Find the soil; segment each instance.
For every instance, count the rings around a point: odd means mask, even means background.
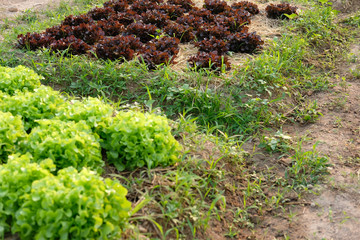
[[[26,10],[31,9],[35,10],[36,9],[43,9],[49,7],[53,7],[57,5],[60,1],[58,0],[53,1],[47,0],[0,0],[0,20],[6,18],[12,18],[25,11]]]
[[[360,2],[357,0],[331,0],[331,1],[333,4],[333,8],[343,13],[349,13],[357,11],[360,9]]]
[[[297,235],[304,235],[308,239],[360,239],[360,230],[359,226],[360,216],[360,126],[360,79],[353,76],[350,71],[359,70],[358,64],[354,63],[342,62],[336,73],[340,76],[336,79],[333,79],[332,83],[337,85],[329,92],[324,92],[308,97],[312,100],[316,100],[323,115],[316,123],[307,126],[295,125],[284,126],[283,130],[295,136],[302,136],[306,134],[312,139],[308,143],[308,147],[313,144],[320,141],[316,149],[328,156],[332,166],[330,170],[331,174],[327,179],[326,183],[321,185],[319,189],[317,189],[318,195],[310,195],[305,197],[307,202],[311,202],[310,206],[296,209],[299,213],[295,218],[292,229],[288,229]],[[355,44],[350,47],[351,53],[353,59],[360,59],[360,44]]]
[[[23,13],[27,10],[42,10],[52,8],[56,8],[54,7],[58,6],[61,1],[62,0],[7,0],[0,0],[0,27],[2,23],[3,24],[5,19],[13,19],[17,16]],[[0,41],[4,40],[4,37],[0,35]]]

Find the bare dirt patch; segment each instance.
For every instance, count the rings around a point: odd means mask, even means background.
[[[332,0],[334,9],[335,9],[344,13],[354,12],[359,10],[360,8],[360,2],[357,0]]]
[[[53,1],[47,0],[0,0],[0,27],[2,23],[3,25],[5,19],[13,19],[17,16],[24,13],[27,10],[42,10],[50,8],[54,8],[60,4],[61,0],[51,0]],[[4,38],[0,34],[0,40],[1,42]]]
[[[60,1],[61,0],[56,0],[52,1],[48,0],[0,0],[0,20],[6,18],[11,18],[16,16],[29,9],[37,10],[44,9],[48,7],[54,7],[58,5]]]
[[[360,97],[358,93],[360,92],[360,80],[350,73],[359,65],[356,63],[343,62],[338,70],[339,77],[332,82],[336,85],[330,92],[324,92],[311,96],[310,99],[318,102],[321,111],[323,115],[316,123],[306,126],[298,125],[292,125],[284,126],[283,130],[293,135],[300,136],[306,135],[311,138],[306,147],[310,148],[315,142],[320,142],[317,148],[319,151],[328,156],[332,166],[330,170],[331,174],[327,179],[327,183],[322,185],[316,191],[317,195],[306,196],[305,200],[311,204],[308,206],[295,209],[298,214],[294,219],[295,224],[289,230],[293,236],[303,236],[307,239],[360,239],[360,233],[359,225],[360,217],[360,137]],[[352,55],[355,59],[359,59],[360,55],[360,45],[351,45]],[[302,237],[293,239],[304,239]]]

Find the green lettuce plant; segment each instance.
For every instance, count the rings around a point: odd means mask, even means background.
[[[110,117],[113,113],[114,109],[110,105],[103,102],[97,98],[89,97],[81,101],[77,100],[71,101],[67,104],[60,108],[56,114],[57,118],[66,121],[73,121],[78,122],[82,120],[86,121],[88,125],[92,128],[97,127],[97,124],[102,121],[102,118],[106,117]]]
[[[104,179],[93,172],[85,168],[80,173],[71,167],[59,171],[57,176],[52,175],[37,181],[32,184],[32,190],[23,196],[23,203],[16,215],[16,222],[13,228],[13,232],[19,232],[21,239],[108,239],[120,238],[123,229],[126,225],[131,207],[131,203],[126,198],[127,190],[116,181],[108,179]]]
[[[36,88],[40,87],[41,83],[40,82],[43,78],[30,69],[20,65],[14,68],[4,67],[0,66],[0,91],[4,92],[12,96],[17,90],[22,91],[32,91]]]
[[[121,111],[114,117],[105,118],[97,127],[97,131],[101,138],[101,145],[107,152],[108,161],[116,166],[119,171],[125,170],[131,170],[136,168],[145,166],[149,168],[153,168],[160,165],[165,166],[175,163],[178,159],[180,147],[179,143],[175,140],[171,133],[171,129],[166,118],[164,117],[152,114],[132,111]]]
[[[24,129],[23,123],[20,116],[14,116],[8,112],[5,113],[0,111],[0,163],[7,161],[8,155],[14,154],[17,148],[18,143],[23,140],[27,137],[27,135]]]
[[[40,86],[40,87],[34,90],[34,92],[16,92],[13,96],[2,94],[0,98],[0,111],[7,112],[11,112],[14,116],[18,115],[22,116],[22,118],[26,131],[36,126],[35,120],[44,119],[50,119],[54,117],[57,111],[65,102],[64,98],[56,91],[52,90],[52,88],[44,86]]]
[[[32,183],[35,181],[51,175],[50,171],[55,170],[55,165],[48,159],[39,163],[31,163],[32,157],[29,155],[10,155],[7,164],[0,165],[0,237],[5,235],[3,233],[9,232],[14,223],[15,214],[24,200],[20,197],[23,195],[30,192]]]
[[[83,120],[77,123],[73,122],[64,122],[60,120],[48,120],[39,120],[36,122],[40,125],[33,129],[29,135],[27,140],[23,141],[21,145],[24,151],[30,152],[33,156],[35,161],[40,161],[44,159],[49,158],[53,160],[58,169],[61,169],[72,166],[80,171],[84,166],[101,173],[104,163],[102,159],[100,144],[98,135],[94,134],[88,125]]]

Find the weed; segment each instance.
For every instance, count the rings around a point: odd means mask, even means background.
[[[269,152],[279,152],[284,153],[288,152],[292,149],[291,144],[291,137],[282,133],[282,130],[278,130],[274,135],[273,137],[269,137],[265,136],[260,140],[260,145],[258,146],[264,148]]]
[[[357,55],[353,53],[349,53],[347,57],[347,61],[350,63],[356,63],[358,60],[358,56]]]
[[[354,79],[360,79],[360,68],[356,67],[355,69],[350,69],[350,72]]]
[[[323,116],[322,113],[317,110],[318,109],[317,105],[317,101],[316,100],[314,101],[310,101],[306,102],[301,106],[300,107],[296,106],[294,109],[293,116],[295,121],[297,121],[301,123],[312,123],[316,121],[320,116]]]
[[[268,114],[267,111],[269,103],[265,100],[254,98],[248,99],[248,96],[239,93],[237,88],[231,87],[227,90],[212,88],[208,84],[203,87],[201,86],[193,87],[188,84],[184,84],[180,86],[174,86],[169,80],[162,79],[159,83],[157,78],[149,85],[152,96],[160,100],[159,104],[165,111],[166,115],[171,117],[175,116],[180,112],[185,112],[197,118],[197,123],[204,126],[213,126],[221,131],[229,133],[242,133],[249,134],[256,131],[256,123],[266,120]],[[203,81],[201,74],[197,81]]]
[[[29,24],[33,23],[39,20],[38,14],[35,12],[29,9],[27,10],[25,10],[24,13],[17,18],[19,20]]]
[[[13,21],[7,18],[3,18],[5,19],[2,19],[2,23],[0,25],[0,32],[11,28],[11,25]]]
[[[354,27],[359,27],[360,25],[360,12],[356,12],[354,15],[344,19],[342,22],[347,25]]]
[[[296,20],[290,23],[290,27],[297,30],[302,32],[310,42],[315,45],[320,45],[328,41],[332,41],[336,36],[336,32],[337,28],[335,23],[333,21],[338,13],[338,11],[332,9],[330,1],[324,0],[326,1],[321,1],[321,6],[315,8],[311,11],[306,11],[302,12]]]
[[[284,233],[284,240],[290,240],[290,236],[288,236],[288,235]]]
[[[344,217],[340,222],[340,224],[344,224],[346,222],[350,219],[351,219],[351,218],[346,211],[341,212],[343,213]]]
[[[327,167],[332,166],[328,162],[328,158],[325,156],[319,156],[319,153],[315,150],[318,143],[314,144],[312,150],[306,151],[302,150],[302,141],[300,141],[295,149],[295,153],[292,157],[292,163],[290,167],[288,167],[285,173],[285,177],[290,185],[296,189],[307,186],[310,184],[315,184],[325,175],[329,173]]]
[[[339,85],[345,93],[347,91],[350,84],[348,82],[347,84],[346,77],[342,77],[339,83]]]
[[[328,212],[329,221],[332,222],[333,222],[333,212],[331,207],[329,207]]]
[[[234,227],[232,224],[229,228],[228,233],[225,234],[225,237],[233,238],[237,238],[236,237],[239,233],[240,232],[233,229]]]
[[[328,104],[328,108],[331,110],[339,110],[344,109],[346,108],[347,98],[346,94],[340,94],[340,96],[338,96],[332,99],[330,103]],[[337,94],[336,92],[335,94]]]
[[[294,219],[298,213],[297,212],[293,212],[290,210],[288,214],[288,217],[291,224],[294,220]]]
[[[249,60],[245,68],[240,69],[235,75],[239,80],[241,85],[248,89],[252,89],[261,92],[265,92],[272,96],[272,94],[276,89],[280,89],[285,86],[287,77],[293,74],[299,73],[304,74],[309,73],[311,68],[309,68],[302,62],[307,44],[305,40],[297,36],[285,34],[282,38],[276,38],[270,43],[271,47],[267,49],[260,55],[253,60]]]
[[[333,123],[334,127],[338,128],[343,127],[342,122],[342,118],[340,117],[335,116],[335,119]]]

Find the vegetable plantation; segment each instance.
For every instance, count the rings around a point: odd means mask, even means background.
[[[203,8],[197,8],[191,0],[179,1],[148,0],[144,1],[112,0],[104,3],[104,6],[91,9],[88,13],[77,16],[70,15],[65,18],[60,25],[48,28],[43,33],[28,33],[18,35],[18,47],[34,50],[45,47],[55,52],[68,49],[68,54],[85,54],[94,55],[99,58],[114,60],[119,59],[132,60],[135,56],[145,63],[149,69],[154,69],[159,65],[169,64],[173,63],[179,51],[179,43],[193,42],[199,49],[198,54],[187,59],[193,69],[208,68],[215,70],[223,68],[230,70],[230,63],[225,53],[229,51],[236,53],[252,53],[261,48],[264,43],[256,32],[249,32],[247,25],[251,23],[251,16],[259,13],[258,5],[245,1],[237,2],[230,6],[225,1],[219,0],[205,0]],[[296,13],[296,7],[292,7],[288,4],[281,4],[275,5],[271,4],[266,9],[269,18],[285,18],[289,15]]]
[[[120,171],[144,167],[153,168],[159,166],[168,166],[178,161],[180,146],[171,134],[167,118],[153,114],[128,111],[117,112],[113,107],[96,98],[87,98],[82,101],[67,99],[58,92],[40,84],[41,77],[31,70],[22,66],[14,68],[0,67],[1,84],[0,131],[1,145],[1,159],[4,164],[0,165],[1,187],[1,215],[0,236],[7,232],[19,233],[22,239],[64,239],[84,238],[89,239],[97,238],[106,239],[111,236],[119,236],[129,216],[130,202],[126,200],[127,190],[114,180],[100,178],[99,174],[104,171],[105,159]],[[107,153],[102,157],[102,149]]]
[[[5,240],[16,239],[287,239],[297,239],[297,232],[277,229],[291,225],[294,207],[311,205],[304,198],[316,192],[315,186],[322,182],[333,166],[329,158],[318,151],[319,143],[283,130],[295,126],[302,131],[306,126],[316,123],[322,116],[314,94],[323,93],[334,87],[330,79],[338,76],[336,72],[337,63],[356,34],[358,15],[337,22],[337,12],[327,0],[293,0],[288,3],[268,1],[178,0],[70,0],[46,10],[27,10],[12,19],[0,19],[0,237]],[[186,67],[175,67],[185,62]]]

